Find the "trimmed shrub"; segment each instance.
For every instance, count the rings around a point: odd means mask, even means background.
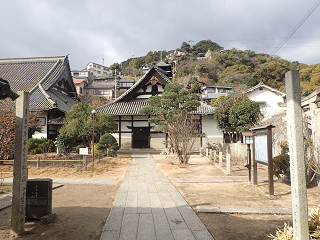
[[[280,176],[285,176],[285,180],[289,180],[290,182],[290,158],[288,154],[288,145],[287,141],[283,141],[280,146],[281,148],[281,153],[280,155],[273,158],[273,168],[274,174],[278,179],[282,177]]]
[[[290,179],[290,159],[288,154],[282,154],[273,158],[273,167],[274,175],[279,178],[282,176],[285,176],[289,181]]]
[[[102,135],[100,139],[98,144],[97,145],[97,149],[100,150],[104,150],[104,153],[108,156],[116,156],[117,154],[117,150],[121,149],[120,148],[116,140],[111,134],[107,133],[107,134]]]
[[[58,145],[59,150],[61,153],[68,154],[71,152],[75,142],[75,139],[72,137],[68,135],[64,134],[60,134],[57,139]]]
[[[43,138],[37,139],[39,138],[30,138],[28,141],[28,152],[31,154],[35,154],[52,152],[56,151],[56,148],[54,143],[52,140]]]

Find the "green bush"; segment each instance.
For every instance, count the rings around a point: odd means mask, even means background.
[[[282,154],[273,158],[273,167],[274,175],[279,178],[283,175],[284,176],[288,179],[290,180],[290,159],[288,154]]]
[[[116,156],[117,154],[117,150],[121,149],[120,148],[116,140],[111,134],[107,133],[107,134],[102,135],[100,139],[98,144],[97,145],[97,149],[100,150],[104,150],[104,153],[109,156]]]
[[[39,138],[30,138],[28,141],[28,152],[32,154],[35,154],[52,152],[56,151],[56,148],[54,143],[52,140],[43,138],[37,139]]]
[[[64,134],[59,134],[58,139],[57,137],[58,147],[60,152],[65,154],[69,154],[71,152],[75,142],[74,138],[68,135]]]
[[[284,176],[286,179],[290,181],[290,159],[288,153],[289,150],[287,141],[285,141],[280,144],[281,149],[281,153],[280,155],[273,158],[273,167],[274,175],[279,178],[278,179],[282,176]]]

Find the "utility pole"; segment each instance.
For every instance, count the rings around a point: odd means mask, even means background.
[[[117,71],[115,68],[115,100],[117,97]]]
[[[133,65],[132,69],[133,71],[133,75],[132,75],[134,79],[134,53],[132,53],[132,60],[133,58],[132,62],[133,64],[131,65]]]
[[[192,50],[192,45],[194,41],[192,40],[187,41],[189,42],[191,48]]]

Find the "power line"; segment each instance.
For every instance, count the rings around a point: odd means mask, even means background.
[[[320,0],[318,0],[316,3],[306,14],[298,23],[290,32],[278,45],[269,55],[270,55],[265,63],[246,81],[246,83],[241,86],[238,91],[237,91],[224,103],[219,107],[219,109],[230,101],[247,85],[249,81],[251,81],[253,77],[255,77],[260,70],[271,60],[272,56],[276,54],[282,47],[293,35],[303,24],[311,15],[320,4]]]
[[[229,39],[219,40],[215,40],[215,42],[229,42],[246,41],[272,41],[277,40],[284,39],[284,37],[274,37],[272,38],[255,38],[245,39],[247,38],[241,39]],[[304,36],[294,36],[290,38],[292,39],[297,39],[314,38],[320,38],[320,35],[308,35]]]

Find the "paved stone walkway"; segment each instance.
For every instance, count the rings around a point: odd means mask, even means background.
[[[134,154],[126,172],[123,182],[120,187],[107,220],[103,229],[100,240],[145,240],[214,240],[204,225],[189,205],[165,175],[158,169],[154,160],[149,154]]]

